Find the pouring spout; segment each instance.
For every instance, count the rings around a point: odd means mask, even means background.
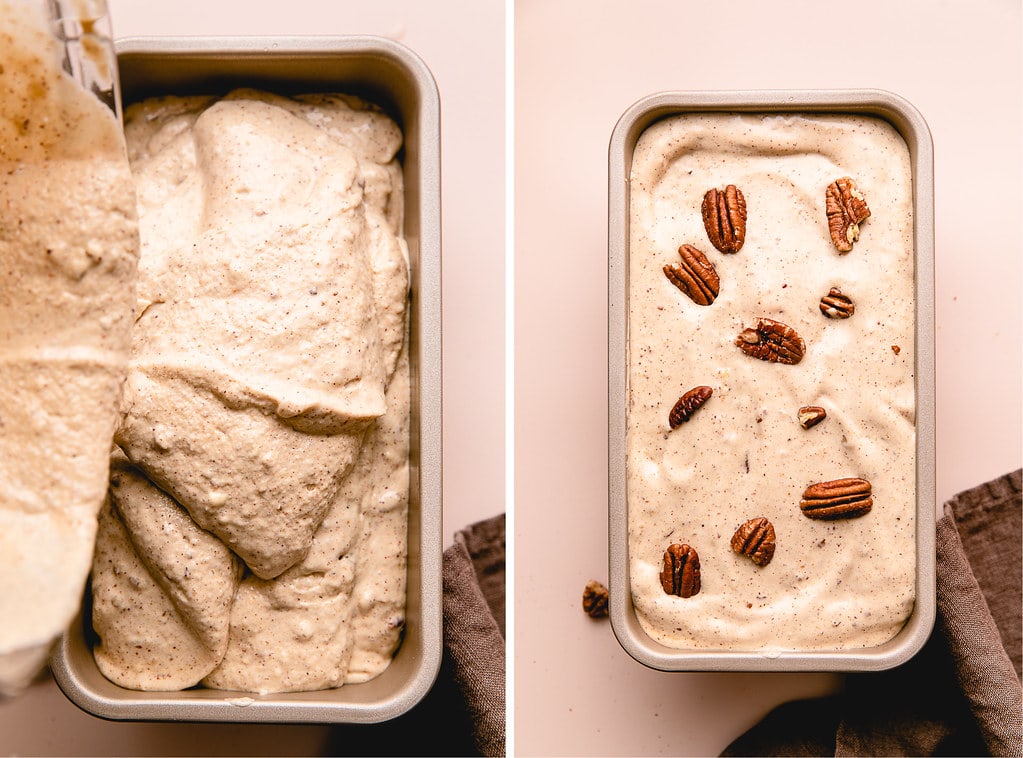
[[[53,34],[62,45],[64,50],[63,66],[65,71],[110,108],[120,120],[122,114],[118,70],[109,13],[105,0],[45,0],[52,25]]]

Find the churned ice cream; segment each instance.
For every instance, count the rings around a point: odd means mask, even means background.
[[[62,70],[63,50],[51,35],[43,3],[0,0],[0,387],[0,569],[0,695],[22,688],[43,664],[53,643],[77,614],[91,563],[98,518],[107,485],[110,446],[128,361],[139,244],[134,193],[122,133],[113,112]]]
[[[852,115],[721,113],[678,114],[647,127],[634,150],[630,181],[627,480],[631,592],[639,623],[654,640],[673,648],[763,652],[854,649],[876,646],[894,637],[912,612],[915,594],[915,439],[913,191],[909,150],[898,132],[883,119]]]
[[[99,535],[93,581],[97,663],[106,676],[125,687],[147,690],[181,689],[201,683],[223,689],[266,693],[322,689],[371,679],[388,665],[403,630],[407,548],[409,375],[406,312],[409,288],[408,254],[404,239],[400,128],[367,102],[340,95],[280,96],[253,90],[236,90],[223,97],[169,97],[145,101],[126,110],[125,129],[138,197],[142,254],[130,366],[115,440],[119,449]]]

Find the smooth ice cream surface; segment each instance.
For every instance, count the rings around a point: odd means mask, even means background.
[[[762,652],[860,649],[894,638],[914,609],[916,548],[913,187],[909,149],[893,126],[874,117],[843,115],[700,113],[669,117],[646,128],[635,147],[630,180],[627,441],[628,544],[633,602],[641,626],[654,640],[673,648]],[[803,516],[799,502],[809,485],[850,477],[866,479],[872,486],[873,508],[859,518],[825,521]],[[700,213],[704,194],[731,184],[742,190],[747,210],[745,241],[739,252],[724,254],[712,247]],[[852,177],[872,210],[850,252],[839,254],[830,237],[825,205],[826,186],[843,177]],[[790,326],[805,342],[805,355],[796,365],[759,360],[736,346],[736,338],[764,317]],[[721,290],[710,305],[699,305],[665,275],[664,266],[678,264],[683,243],[700,249],[717,271]],[[684,599],[664,591],[659,576],[665,551],[672,543],[691,545],[699,555],[702,583],[698,593]],[[776,552],[762,567],[732,549],[729,542],[740,524],[757,517],[767,517],[776,531]],[[705,385],[713,394],[683,423],[670,427],[669,412],[685,392]],[[849,318],[827,318],[819,303],[834,287],[851,299],[856,309]],[[825,408],[826,420],[807,429],[800,425],[799,408]]]
[[[53,641],[63,633],[78,611],[91,562],[99,512],[106,489],[109,451],[128,360],[139,243],[134,193],[120,127],[113,113],[61,69],[61,47],[51,36],[42,3],[0,0],[0,375],[0,556],[0,694],[19,691],[44,663]]]
[[[142,252],[131,361],[115,440],[126,459],[102,522],[96,568],[94,624],[101,639],[95,654],[105,675],[124,686],[146,690],[179,689],[201,683],[215,688],[263,693],[322,689],[374,677],[389,664],[404,625],[410,394],[406,312],[409,294],[408,252],[404,240],[400,129],[382,110],[345,95],[281,96],[244,88],[221,97],[164,97],[137,103],[126,109],[125,130],[138,197]],[[204,567],[202,572],[179,571],[182,554]],[[166,512],[161,520],[137,513],[155,504]],[[241,561],[241,570],[220,554],[228,550]],[[182,534],[188,545],[167,538],[167,531]],[[194,581],[207,583],[204,592],[189,588]]]

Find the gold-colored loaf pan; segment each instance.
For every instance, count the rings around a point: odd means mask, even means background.
[[[932,631],[935,614],[934,357],[933,229],[933,159],[930,133],[920,113],[898,95],[876,90],[765,91],[683,91],[658,93],[639,100],[622,115],[612,134],[609,149],[608,351],[609,373],[609,545],[610,615],[614,632],[624,649],[642,664],[663,671],[861,671],[888,669],[909,659],[923,646]],[[710,112],[762,114],[844,114],[876,117],[890,123],[905,141],[910,153],[914,224],[912,239],[915,256],[915,366],[916,412],[915,605],[907,622],[892,640],[874,647],[858,649],[772,651],[764,653],[717,649],[673,649],[653,639],[642,627],[633,604],[629,554],[629,495],[627,479],[627,425],[629,378],[629,300],[630,180],[634,151],[643,132],[657,121],[678,115]]]
[[[404,46],[386,39],[366,36],[334,36],[330,37],[138,38],[119,40],[116,45],[123,104],[158,95],[223,94],[236,87],[250,87],[283,94],[339,92],[358,95],[382,107],[401,127],[405,141],[401,155],[406,197],[404,228],[411,263],[410,354],[412,388],[406,625],[402,642],[387,670],[370,681],[322,691],[265,695],[198,688],[168,693],[139,692],[119,687],[102,676],[93,659],[89,601],[50,661],[58,685],[75,704],[94,715],[114,720],[299,723],[349,723],[386,721],[407,711],[422,699],[435,681],[441,658],[441,599],[442,519],[441,511],[440,178],[439,96],[432,75],[422,60]]]

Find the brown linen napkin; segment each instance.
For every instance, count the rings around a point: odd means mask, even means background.
[[[454,543],[443,554],[443,658],[436,683],[423,700],[404,715],[380,724],[341,725],[331,729],[323,755],[499,756],[505,753],[505,516],[501,515],[474,524],[455,534]]]
[[[935,629],[923,650],[907,663],[886,672],[847,675],[844,691],[831,697],[792,702],[778,707],[724,750],[723,756],[972,755],[1023,756],[1023,690],[1020,677],[1023,616],[1020,581],[1023,574],[1023,528],[1021,518],[1021,469],[959,494],[945,505],[944,514],[937,524],[937,616]]]
[[[443,607],[445,653],[452,660],[454,678],[462,694],[473,725],[473,732],[477,749],[484,756],[505,755],[505,519],[502,515],[475,524],[455,535],[454,544],[445,551],[443,563],[444,588]]]

